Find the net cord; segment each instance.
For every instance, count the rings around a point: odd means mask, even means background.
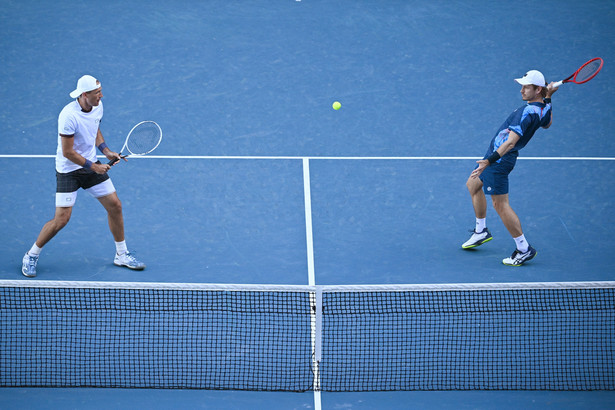
[[[594,288],[615,288],[615,281],[569,282],[521,282],[499,283],[464,283],[442,284],[397,284],[375,285],[320,285],[316,286],[304,285],[241,284],[182,283],[140,282],[113,282],[79,281],[12,280],[0,280],[0,287],[27,287],[50,288],[59,288],[142,289],[195,290],[244,291],[255,291],[272,292],[276,291],[324,293],[333,292],[376,292],[439,291],[498,290],[533,289],[571,289]]]

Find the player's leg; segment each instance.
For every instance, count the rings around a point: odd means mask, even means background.
[[[483,191],[483,182],[478,178],[473,178],[469,177],[466,183],[466,185],[470,194],[476,218],[486,218],[487,208],[487,204],[486,197]]]
[[[108,216],[108,222],[110,230],[114,238],[115,242],[122,242],[125,240],[124,233],[124,224],[122,206],[121,202],[118,197],[116,191],[105,196],[99,197],[97,198],[107,212]]]
[[[462,249],[470,249],[481,245],[493,239],[486,226],[487,203],[485,194],[483,191],[483,182],[478,178],[473,178],[469,177],[466,183],[466,185],[470,194],[476,218],[476,225],[475,229],[471,231],[472,235],[467,241],[462,244]]]
[[[72,207],[56,207],[54,218],[49,221],[44,225],[39,234],[35,243],[39,248],[43,248],[57,233],[67,225],[69,221],[72,214]]]
[[[124,266],[136,270],[142,270],[146,268],[145,264],[139,261],[128,251],[125,240],[124,231],[124,224],[122,204],[110,179],[108,179],[101,183],[88,189],[91,194],[99,200],[107,212],[108,216],[108,221],[110,230],[114,238],[116,246],[116,253],[114,259],[114,264],[118,266]]]
[[[35,277],[37,264],[42,248],[62,229],[67,225],[72,214],[72,206],[57,206],[66,203],[74,204],[77,193],[72,193],[60,193],[56,194],[56,207],[54,217],[44,225],[31,249],[25,254],[22,260],[22,274],[28,277]]]
[[[492,195],[492,199],[494,208],[500,217],[503,223],[511,235],[514,239],[516,244],[516,248],[511,257],[503,260],[504,265],[519,266],[531,259],[536,255],[536,250],[530,246],[524,236],[519,218],[510,205],[508,194],[503,194],[501,195]]]
[[[512,208],[509,203],[509,197],[507,193],[502,195],[492,195],[492,201],[494,208],[500,217],[503,223],[513,238],[518,237],[523,234],[520,221],[517,215]]]

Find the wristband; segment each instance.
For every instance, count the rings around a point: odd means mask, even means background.
[[[551,104],[551,98],[544,98],[543,101],[545,104]]]
[[[492,154],[487,158],[486,158],[489,162],[491,164],[495,163],[497,161],[501,158],[500,154],[496,151]]]
[[[90,160],[86,159],[85,161],[85,165],[84,163],[83,168],[90,169],[92,165],[92,162]]]
[[[99,151],[104,154],[104,149],[108,147],[105,142],[104,142],[99,145],[98,146]]]

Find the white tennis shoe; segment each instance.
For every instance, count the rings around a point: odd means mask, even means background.
[[[537,252],[533,247],[529,246],[528,250],[524,253],[523,253],[516,249],[512,254],[511,257],[503,259],[502,263],[509,266],[521,266],[526,262],[532,259],[536,256]]]
[[[119,266],[126,267],[133,270],[143,270],[147,267],[145,264],[137,260],[129,251],[125,253],[120,255],[116,253],[114,260],[114,265]]]
[[[36,277],[36,268],[39,257],[37,256],[32,256],[27,253],[26,253],[23,258],[22,263],[22,274],[27,277]]]
[[[470,249],[481,245],[487,242],[492,240],[493,238],[491,234],[486,227],[479,234],[473,230],[469,231],[473,233],[469,240],[462,244],[462,249]]]

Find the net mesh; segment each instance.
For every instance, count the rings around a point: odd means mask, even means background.
[[[278,391],[351,391],[517,389],[544,390],[615,390],[615,283],[564,288],[505,288],[419,289],[403,287],[270,287],[265,290],[248,286],[210,289],[178,288],[174,286],[128,289],[126,284],[62,284],[33,287],[31,281],[24,286],[0,282],[0,386],[182,388]]]
[[[323,294],[323,356],[320,368],[321,384],[324,391],[409,390],[465,390],[486,389],[490,390],[531,389],[564,390],[611,389],[615,388],[614,289],[572,290],[550,290],[506,290],[395,292],[355,292]]]
[[[126,144],[126,147],[131,154],[138,155],[144,155],[154,150],[160,142],[161,135],[160,128],[153,122],[142,122],[135,127],[131,132]]]
[[[106,387],[230,389],[277,391],[306,391],[312,388],[310,293],[241,292],[139,289],[96,289],[0,288],[1,321],[0,338],[0,386]]]

